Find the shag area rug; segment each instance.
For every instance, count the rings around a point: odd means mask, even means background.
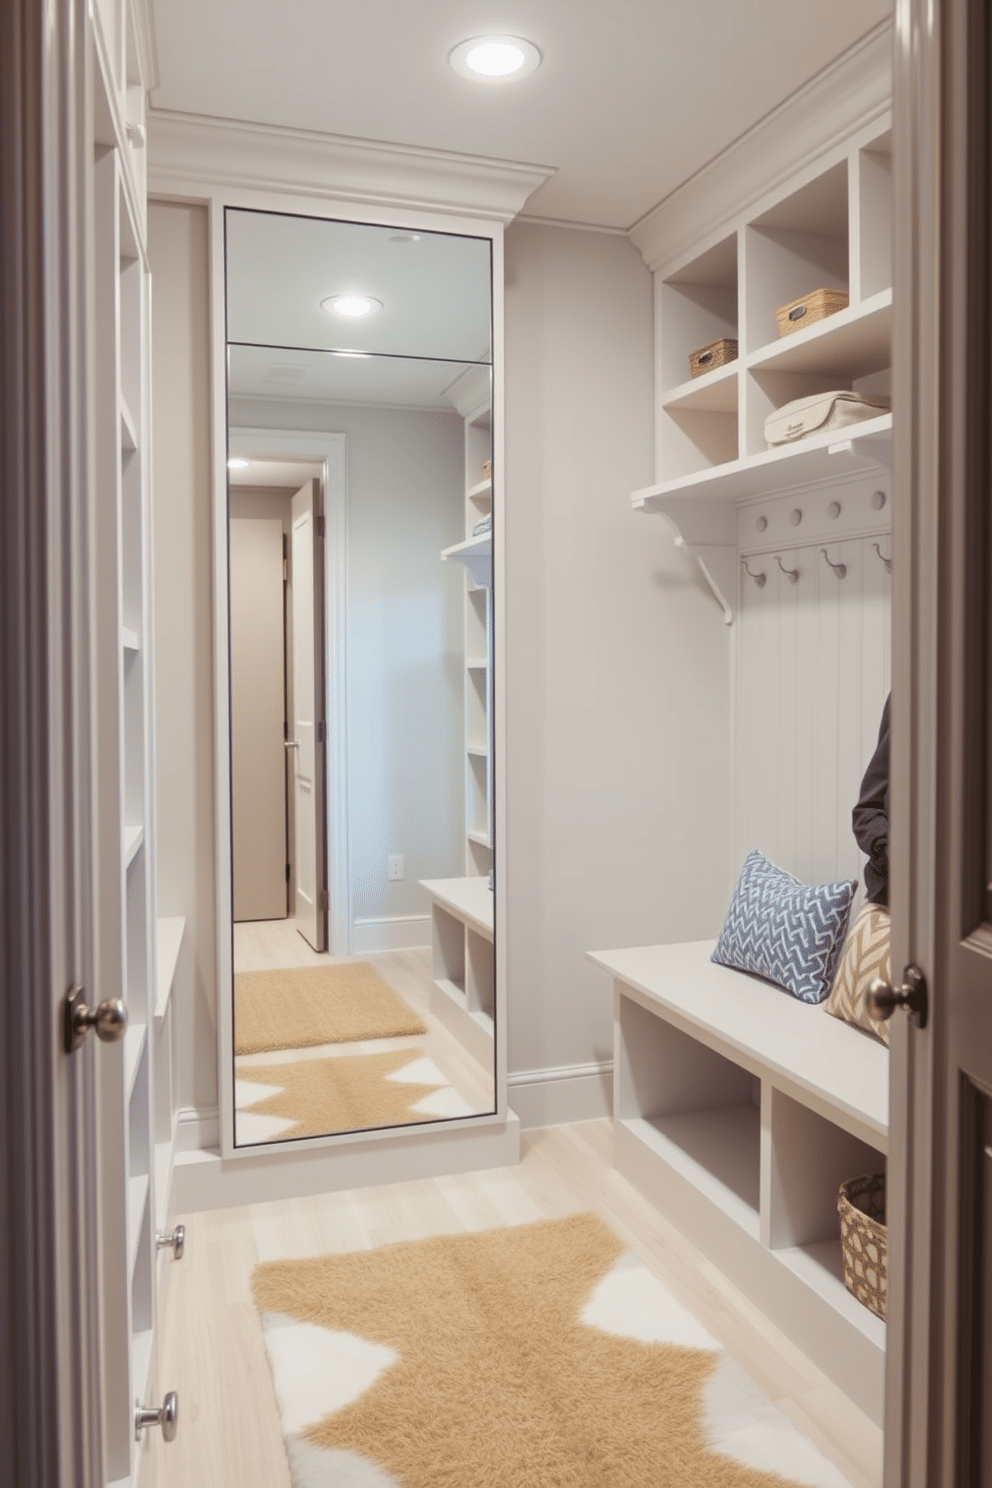
[[[357,962],[313,967],[293,967],[235,974],[235,1053],[248,1054],[319,1045],[427,1033],[426,1024],[368,963]]]
[[[304,1058],[290,1062],[253,1064],[235,1071],[236,1140],[241,1143],[290,1139],[474,1114],[472,1108],[457,1093],[434,1062],[413,1047],[370,1054]]]
[[[388,1246],[371,1251],[261,1264],[252,1276],[278,1401],[294,1488],[578,1488],[848,1488],[842,1475],[733,1362],[701,1325],[594,1214],[576,1214],[566,1219]]]

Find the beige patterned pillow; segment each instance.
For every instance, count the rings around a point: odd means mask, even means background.
[[[888,1022],[876,1019],[869,1011],[865,999],[869,985],[877,977],[891,981],[890,915],[887,909],[872,903],[865,903],[853,921],[831,992],[822,1006],[827,1012],[872,1034],[885,1043],[889,1042]]]

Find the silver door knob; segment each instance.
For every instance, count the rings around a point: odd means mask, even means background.
[[[185,1245],[185,1226],[179,1223],[171,1234],[159,1233],[156,1237],[156,1250],[171,1248],[174,1254],[174,1258],[177,1262],[183,1258]]]
[[[128,1011],[121,999],[104,999],[93,1009],[86,1004],[84,988],[76,985],[68,993],[64,1007],[64,1046],[67,1053],[72,1053],[81,1045],[89,1031],[93,1029],[101,1041],[112,1043],[122,1039],[128,1026]]]
[[[135,1404],[135,1439],[140,1442],[142,1430],[152,1426],[160,1426],[164,1441],[169,1442],[174,1440],[178,1431],[179,1405],[178,1395],[174,1390],[165,1395],[162,1406],[158,1408],[142,1407],[139,1401]]]
[[[292,749],[299,749],[300,746],[299,741],[293,740],[284,741],[284,746],[287,750]]]
[[[911,964],[904,968],[902,985],[894,988],[882,978],[877,978],[870,984],[866,997],[868,1008],[881,1020],[887,1020],[897,1008],[902,1007],[911,1013],[918,1028],[925,1028],[928,1014],[928,992],[925,976],[918,966]]]

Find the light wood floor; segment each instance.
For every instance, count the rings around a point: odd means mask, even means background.
[[[882,1444],[880,1431],[763,1318],[610,1164],[611,1122],[604,1120],[524,1133],[522,1160],[518,1167],[364,1189],[188,1216],[186,1255],[173,1271],[161,1347],[160,1390],[177,1389],[180,1395],[181,1427],[175,1442],[155,1448],[156,1488],[291,1488],[261,1329],[248,1289],[252,1268],[260,1260],[371,1248],[395,1241],[516,1224],[584,1210],[598,1211],[795,1421],[838,1465],[855,1488],[880,1488]]]
[[[432,979],[431,952],[428,947],[370,954],[360,957],[337,958],[315,952],[296,930],[293,918],[281,920],[240,923],[234,926],[234,972],[298,966],[331,965],[358,960],[372,964],[395,991],[422,1017],[428,1028],[427,1035],[351,1042],[267,1052],[236,1058],[237,1069],[251,1079],[250,1071],[267,1063],[379,1053],[394,1049],[409,1049],[412,1056],[428,1056],[475,1114],[494,1110],[495,1066],[484,1067],[432,1013],[429,1004]],[[263,1079],[260,1068],[256,1078]]]

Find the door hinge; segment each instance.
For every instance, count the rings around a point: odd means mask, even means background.
[[[322,539],[325,535],[325,519],[322,514],[315,517],[315,531],[316,537]]]
[[[329,894],[327,889],[321,889],[318,895],[318,906],[321,911],[329,911]]]

